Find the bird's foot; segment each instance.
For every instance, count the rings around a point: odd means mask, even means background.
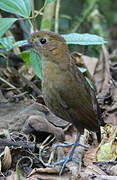
[[[64,169],[66,165],[69,161],[72,161],[78,164],[79,164],[79,161],[71,156],[71,150],[73,149],[71,149],[66,157],[64,157],[61,161],[54,163],[54,166],[61,165],[62,166],[60,170],[59,175],[62,175]]]
[[[61,169],[59,173],[60,176],[62,174],[64,169],[66,165],[69,161],[72,161],[78,164],[80,163],[77,159],[73,158],[73,154],[76,147],[76,146],[80,146],[88,149],[88,146],[80,144],[79,142],[80,138],[80,133],[78,133],[75,143],[67,143],[63,144],[59,144],[55,147],[65,147],[72,146],[72,147],[68,153],[69,154],[60,161],[53,164],[55,165],[53,166],[62,165]]]

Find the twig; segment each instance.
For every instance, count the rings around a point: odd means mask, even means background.
[[[27,94],[28,94],[27,90],[26,92],[21,93],[17,95],[15,95],[11,98],[19,98]]]
[[[62,0],[57,0],[56,5],[55,18],[55,32],[58,33],[59,25],[59,15],[60,5],[60,1]]]
[[[45,167],[52,167],[52,165],[50,165],[52,160],[54,156],[54,152],[56,151],[52,151],[50,155],[49,159],[47,163],[44,162],[42,158],[42,152],[46,146],[47,147],[55,138],[55,137],[49,142],[46,144],[46,142],[50,139],[51,135],[47,137],[44,141],[40,147],[39,152],[39,159]]]
[[[117,176],[113,176],[103,175],[97,175],[96,177],[95,175],[95,180],[100,180],[98,179],[103,180],[117,180]]]
[[[14,147],[24,149],[29,149],[33,151],[34,153],[35,147],[36,144],[35,143],[31,143],[27,144],[27,143],[22,141],[18,142],[15,142],[11,140],[5,139],[0,138],[0,146],[3,147],[7,146],[10,147]]]
[[[14,89],[18,89],[10,83],[6,81],[6,80],[1,77],[0,76],[0,80],[7,84],[9,86]]]
[[[38,12],[36,11],[35,10],[36,14],[36,15],[33,16],[35,17],[30,17],[22,18],[18,18],[17,21],[24,20],[31,20],[35,18],[39,15],[42,15],[42,12],[45,7],[44,5]]]
[[[102,45],[102,50],[105,63],[105,69],[104,76],[105,78],[102,86],[102,90],[106,89],[108,86],[109,82],[111,78],[110,70],[109,61],[109,55],[107,50],[106,49],[105,45]]]
[[[33,16],[32,22],[34,33],[36,30],[36,25],[35,21],[34,8],[34,0],[32,0],[32,18]]]

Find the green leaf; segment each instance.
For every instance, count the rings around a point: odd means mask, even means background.
[[[27,40],[22,40],[15,42],[13,45],[13,47],[19,46],[27,42]]]
[[[79,70],[83,73],[87,71],[87,69],[86,68],[78,67]]]
[[[57,1],[55,0],[45,0],[44,6],[45,6],[52,2]]]
[[[66,39],[67,44],[72,44],[87,45],[100,45],[108,42],[106,41],[101,37],[96,35],[86,33],[86,34],[71,33],[69,34],[65,34],[61,36],[64,37],[65,41]]]
[[[39,56],[35,51],[31,50],[30,53],[30,62],[36,75],[41,79],[42,79],[41,72],[41,61]]]
[[[19,15],[23,17],[29,17],[31,12],[31,0],[0,0],[0,9],[1,9],[8,12],[13,13],[17,15]]]
[[[13,38],[14,40],[13,36],[7,36],[9,37],[1,38],[0,41],[1,45],[2,43],[2,48],[3,48],[8,51],[9,50],[12,48]]]
[[[19,54],[17,55],[22,58],[27,65],[31,64],[30,63],[30,59],[29,61],[30,55],[30,51],[24,51]]]
[[[113,142],[113,140],[109,141],[111,142],[106,142],[106,143],[101,145],[99,151],[98,149],[97,157],[98,161],[108,161],[110,160],[113,161],[111,160],[115,161],[117,157],[116,150],[117,146],[116,143]]]
[[[17,19],[15,18],[0,18],[0,37],[2,37],[2,36],[10,27]]]
[[[21,180],[21,175],[20,170],[17,166],[16,168],[17,180]]]
[[[25,4],[25,6],[28,18],[30,16],[32,9],[32,0],[24,0]],[[20,0],[18,0],[18,1],[19,1]]]
[[[24,51],[19,54],[17,55],[22,58],[26,65],[26,67],[27,69],[30,64],[30,51]]]
[[[26,40],[18,41],[14,43],[13,44],[14,37],[12,36],[7,36],[9,37],[5,37],[0,39],[0,44],[1,42],[2,46],[1,48],[3,48],[7,51],[9,51],[14,47],[24,44],[24,43],[28,41]]]

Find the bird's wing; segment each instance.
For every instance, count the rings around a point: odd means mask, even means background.
[[[61,87],[59,93],[61,100],[58,102],[61,102],[61,105],[63,109],[72,119],[73,124],[79,129],[82,129],[87,128],[87,129],[96,131],[97,130],[99,125],[98,116],[98,104],[96,100],[95,95],[93,91],[90,87],[88,83],[83,75],[74,63],[75,62],[71,62],[68,72],[68,75],[66,79],[66,82],[68,79],[68,77],[69,75],[69,82],[70,82],[71,79],[71,83],[72,84],[68,83],[67,81],[66,85],[68,87],[64,87],[61,92]]]

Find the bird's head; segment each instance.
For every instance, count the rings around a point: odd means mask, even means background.
[[[55,57],[60,60],[64,55],[64,53],[68,52],[68,49],[65,41],[64,38],[57,34],[53,32],[47,31],[39,31],[34,33],[30,36],[29,40],[28,40],[34,50],[38,53],[41,58],[44,57],[50,57],[50,59],[56,58]]]

